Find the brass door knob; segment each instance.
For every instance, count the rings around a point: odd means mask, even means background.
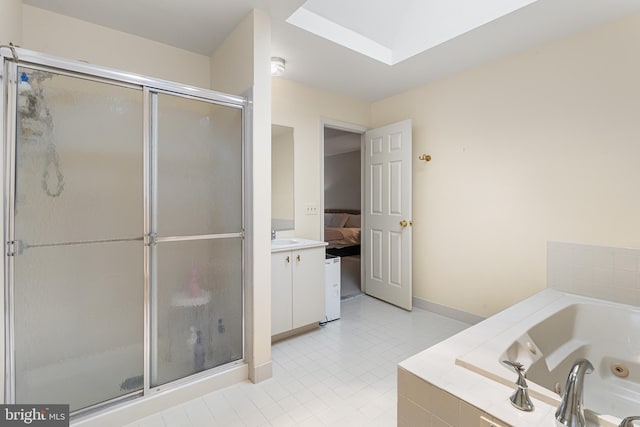
[[[400,222],[400,226],[403,228],[407,227],[410,224],[405,220],[403,220]]]

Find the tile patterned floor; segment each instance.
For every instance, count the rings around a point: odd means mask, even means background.
[[[350,427],[354,426],[381,427],[396,426],[396,366],[398,362],[466,328],[467,324],[419,309],[407,312],[365,295],[342,301],[342,318],[317,330],[275,344],[272,350],[274,377],[257,385],[246,382],[214,392],[128,425],[127,427],[256,427],[260,426],[287,427]]]

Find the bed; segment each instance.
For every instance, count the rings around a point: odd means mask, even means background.
[[[354,255],[360,254],[361,222],[360,210],[346,209],[325,209],[325,218],[324,239],[327,243],[327,252],[337,256]]]

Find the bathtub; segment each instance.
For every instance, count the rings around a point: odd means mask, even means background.
[[[549,304],[531,311],[525,318],[515,321],[487,341],[456,358],[456,364],[508,386],[513,386],[517,375],[500,362],[506,360],[522,363],[528,371],[527,375],[530,395],[556,407],[560,404],[560,391],[564,388],[570,368],[577,358],[586,358],[594,365],[594,372],[585,376],[584,397],[585,414],[589,422],[605,426],[617,426],[623,417],[640,414],[640,310],[636,307],[558,292],[556,297]],[[521,305],[522,311],[527,309],[526,305]]]

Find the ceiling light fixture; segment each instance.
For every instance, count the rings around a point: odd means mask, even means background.
[[[279,57],[271,57],[271,75],[274,76],[279,76],[283,75],[286,68],[285,65],[285,61],[283,58]]]

